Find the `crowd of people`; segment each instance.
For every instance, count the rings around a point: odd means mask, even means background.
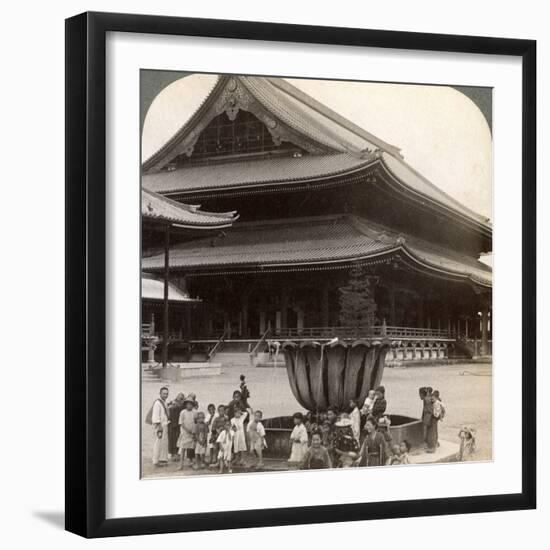
[[[168,403],[168,387],[161,388],[159,398],[155,400],[145,421],[153,426],[153,464],[158,467],[166,466],[170,460],[178,461],[180,470],[190,466],[194,469],[217,468],[220,473],[232,471],[234,466],[243,466],[245,454],[255,461],[254,467],[261,469],[264,465],[263,455],[267,445],[262,411],[251,407],[249,403],[250,394],[244,378],[241,374],[239,389],[234,391],[231,402],[217,406],[211,402],[204,410],[200,410],[196,395],[180,393]],[[394,442],[390,431],[391,419],[386,413],[387,405],[385,388],[380,386],[370,392],[361,407],[352,399],[341,412],[331,407],[325,411],[301,413],[297,411],[293,416],[293,428],[290,434],[288,464],[293,469],[317,469],[359,466],[376,466],[410,464],[411,443],[404,441]],[[422,403],[422,419],[425,449],[432,454],[438,447],[438,423],[445,418],[445,408],[439,391],[423,386],[418,392]],[[475,432],[465,427],[461,431],[461,455],[469,455],[475,447]]]

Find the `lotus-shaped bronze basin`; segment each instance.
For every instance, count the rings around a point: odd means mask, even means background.
[[[298,343],[289,341],[282,344],[288,376],[292,392],[299,403],[306,409],[312,411],[322,411],[331,406],[343,410],[352,398],[361,408],[369,391],[380,384],[385,366],[385,357],[390,344],[385,340],[356,340],[350,344],[339,340],[333,343],[323,344],[312,341],[307,341]]]

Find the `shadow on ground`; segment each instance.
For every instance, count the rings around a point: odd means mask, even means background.
[[[38,518],[47,523],[57,528],[61,529],[65,529],[65,513],[62,511],[33,511],[34,517]]]

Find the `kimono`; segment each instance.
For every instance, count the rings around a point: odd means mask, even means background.
[[[179,420],[180,430],[180,435],[178,441],[178,446],[180,453],[184,450],[190,449],[194,450],[195,446],[194,430],[195,426],[195,419],[197,414],[197,410],[188,411],[187,409],[183,409],[180,414]]]
[[[355,440],[359,443],[360,439],[361,421],[361,414],[358,408],[356,406],[355,409],[351,412],[350,417],[352,424],[352,429]]]
[[[335,430],[333,444],[334,445],[333,449],[334,463],[335,467],[348,466],[353,463],[353,459],[350,455],[350,453],[357,453],[359,450],[359,444],[354,436],[352,426],[338,427],[336,425]]]
[[[332,468],[332,463],[329,452],[324,446],[320,446],[320,447],[316,449],[310,446],[304,456],[300,468],[304,470],[311,469],[323,469]]]
[[[231,425],[237,429],[234,431],[233,446],[233,451],[235,453],[247,450],[245,432],[244,427],[244,423],[248,415],[248,412],[243,412],[239,418],[233,417],[231,420]]]
[[[215,420],[220,416],[217,412],[212,416],[209,412],[205,418],[205,422],[208,427],[207,450],[212,449],[215,443],[215,439],[217,439],[213,437],[213,428]]]
[[[473,460],[476,451],[476,447],[475,432],[469,431],[471,437],[468,440],[463,433],[464,429],[459,433],[460,441],[460,447],[457,459],[460,461],[464,461]]]
[[[168,413],[165,402],[158,398],[154,403],[152,408],[153,442],[153,450],[152,463],[155,465],[162,463],[166,463],[168,459],[168,428],[169,424]]]
[[[216,445],[218,437],[223,430],[227,417],[218,415],[212,420],[210,427],[210,444],[213,448]]]
[[[433,416],[439,419],[439,420],[443,420],[443,419],[445,415],[445,408],[443,404],[440,400],[436,399],[435,399],[433,403]]]
[[[377,419],[381,417],[385,412],[387,407],[387,403],[385,398],[379,398],[381,399],[376,399],[372,408],[372,415]]]
[[[308,436],[306,428],[303,424],[295,425],[290,437],[291,445],[291,454],[288,462],[301,463],[307,451],[308,447]]]
[[[252,421],[248,425],[247,429],[251,451],[255,451],[259,454],[261,453],[265,445],[265,430],[261,422]]]
[[[402,453],[404,454],[400,455],[400,464],[404,464],[403,465],[407,464],[411,464],[410,460],[409,455],[408,453]]]
[[[178,455],[178,442],[180,431],[179,420],[179,416],[184,406],[174,401],[168,405],[168,416],[170,423],[168,429],[168,451],[170,455]]]
[[[241,399],[239,400],[233,400],[227,405],[226,410],[225,408],[227,417],[231,420],[234,416],[235,410],[237,408],[242,409],[240,410],[244,412],[248,407],[246,407],[246,403]]]
[[[219,446],[218,459],[228,463],[232,458],[232,451],[234,435],[233,431],[224,429],[220,433],[217,438],[216,442]]]
[[[379,432],[375,432],[367,435],[361,448],[359,460],[359,465],[368,467],[385,465],[386,461],[386,443],[383,435]]]
[[[367,397],[361,410],[361,413],[363,416],[367,416],[372,413],[372,408],[374,403],[374,399]]]
[[[199,423],[196,423],[193,432],[195,441],[195,445],[194,450],[196,455],[205,455],[208,441],[208,425],[203,422]]]

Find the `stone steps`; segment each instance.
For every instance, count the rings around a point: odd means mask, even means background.
[[[143,369],[142,372],[142,381],[149,381],[156,382],[160,381],[160,374],[150,369]]]
[[[246,352],[220,352],[215,355],[212,360],[217,363],[221,363],[223,367],[248,367],[251,365],[250,354]]]

